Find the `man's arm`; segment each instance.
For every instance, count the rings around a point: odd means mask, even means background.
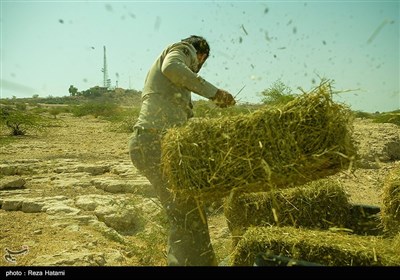
[[[207,98],[211,98],[214,97],[218,89],[218,88],[213,85],[194,72],[187,66],[192,64],[193,55],[189,49],[189,48],[185,46],[176,47],[171,51],[167,54],[162,64],[161,70],[164,75],[173,83],[180,87],[183,87],[195,93]]]
[[[162,73],[172,82],[178,86],[183,87],[204,97],[211,99],[220,107],[227,107],[235,104],[234,98],[227,92],[216,87],[191,70],[187,65],[192,65],[192,56],[195,54],[191,54],[189,48],[183,46],[179,48],[176,48],[167,54],[163,62],[161,69]]]

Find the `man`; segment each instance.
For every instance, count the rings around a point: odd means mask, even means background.
[[[211,100],[220,107],[234,106],[235,100],[231,94],[212,85],[197,74],[208,57],[210,52],[210,48],[206,40],[202,37],[193,35],[165,48],[151,67],[147,75],[142,95],[142,101],[140,113],[129,141],[129,151],[131,160],[135,166],[150,182],[155,189],[169,220],[169,228],[167,264],[173,266],[203,266],[216,265],[217,261],[210,240],[207,221],[201,218],[205,216],[204,209],[199,209],[194,197],[186,197],[172,196],[168,189],[168,183],[163,179],[161,167],[161,138],[167,129],[185,124],[193,115],[191,97],[191,91]]]

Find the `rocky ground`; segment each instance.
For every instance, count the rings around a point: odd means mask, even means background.
[[[25,136],[0,146],[0,255],[0,266],[165,266],[166,225],[163,213],[148,181],[137,172],[130,161],[127,150],[127,141],[130,134],[112,132],[109,122],[91,117],[75,118],[66,114],[58,116],[59,124],[49,129],[47,133],[36,136]],[[382,206],[382,186],[389,172],[400,164],[400,128],[393,124],[377,124],[367,120],[356,119],[354,133],[361,157],[357,169],[353,172],[344,171],[333,176],[343,184],[351,202],[359,204]],[[229,255],[231,248],[231,237],[220,205],[214,205],[209,210],[209,224],[212,241],[218,257],[222,260]]]

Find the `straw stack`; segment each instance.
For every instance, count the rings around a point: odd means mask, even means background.
[[[162,160],[163,170],[173,192],[211,199],[217,199],[225,196],[233,189],[243,189],[247,191],[266,191],[276,188],[285,188],[303,184],[307,182],[333,174],[342,169],[348,168],[356,153],[351,137],[352,131],[352,113],[346,106],[333,102],[331,98],[330,85],[325,83],[308,93],[301,94],[294,100],[282,106],[266,106],[251,113],[210,119],[205,118],[190,122],[185,126],[168,130],[163,139],[163,151]]]
[[[342,233],[327,231],[304,229],[290,227],[253,227],[249,228],[232,253],[230,265],[239,266],[253,266],[257,255],[261,253],[272,253],[276,255],[319,264],[326,266],[400,266],[400,261],[399,246],[396,247],[393,239],[387,239],[380,237],[371,236],[349,235]]]
[[[381,212],[381,218],[384,230],[388,235],[395,235],[400,232],[400,165],[399,165],[391,171],[387,177],[384,184],[383,189],[383,206]]]
[[[230,195],[225,202],[224,213],[227,220],[229,229],[231,233],[234,246],[249,227],[254,226],[289,226],[319,229],[340,228],[344,229],[349,222],[350,216],[350,206],[347,195],[340,183],[334,180],[324,179],[319,179],[301,186],[288,189],[265,192],[246,193],[237,195]]]

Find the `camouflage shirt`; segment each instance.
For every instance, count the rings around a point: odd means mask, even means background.
[[[171,127],[184,124],[189,118],[193,116],[191,98],[191,92],[193,92],[207,98],[215,97],[218,88],[205,80],[196,73],[198,68],[198,61],[195,48],[191,45],[185,42],[180,42],[168,46],[160,55],[151,67],[146,77],[144,88],[142,94],[142,104],[138,120],[135,127],[141,127],[145,129],[149,129],[165,130]]]

